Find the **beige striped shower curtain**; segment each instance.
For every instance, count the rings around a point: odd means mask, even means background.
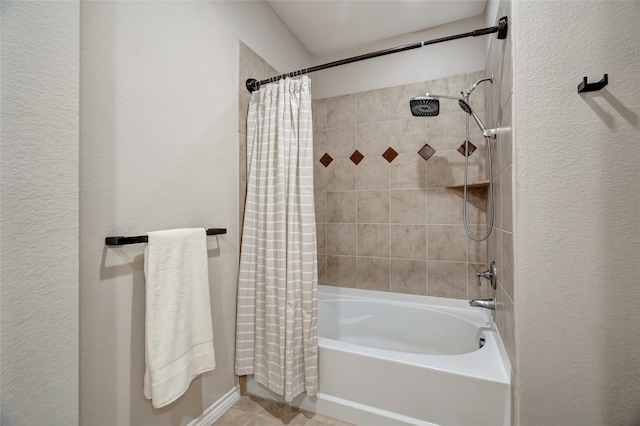
[[[303,391],[312,396],[316,394],[318,385],[317,362],[317,271],[313,171],[313,138],[310,84],[309,77],[303,76],[300,80],[285,79],[264,86],[258,91],[253,91],[249,106],[247,130],[247,191],[241,252],[238,293],[235,367],[237,375],[253,374],[256,381],[290,401]]]

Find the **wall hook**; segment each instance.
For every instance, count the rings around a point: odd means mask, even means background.
[[[578,86],[578,93],[588,92],[600,90],[605,87],[608,83],[608,74],[604,74],[603,79],[598,82],[594,83],[588,83],[586,75]]]

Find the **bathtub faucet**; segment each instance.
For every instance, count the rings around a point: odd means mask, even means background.
[[[470,301],[469,302],[470,306],[475,307],[481,307],[492,310],[495,310],[495,298],[493,299],[474,299]]]

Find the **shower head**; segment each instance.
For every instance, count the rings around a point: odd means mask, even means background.
[[[439,95],[431,94],[427,92],[425,96],[410,98],[410,105],[411,111],[414,116],[437,116],[439,113],[439,101],[441,98],[457,100],[462,98],[443,95]]]
[[[410,99],[410,106],[411,112],[413,116],[437,116],[439,113],[439,100],[437,97],[431,96],[427,92],[426,96],[416,97]]]
[[[462,110],[468,114],[472,115],[473,113],[473,112],[469,104],[465,101],[461,99],[458,102]]]
[[[468,102],[462,99],[459,99],[458,102],[459,105],[463,111],[472,116],[482,131],[484,137],[489,137],[495,139],[496,137],[496,129],[486,129],[483,123],[477,115],[472,109]]]

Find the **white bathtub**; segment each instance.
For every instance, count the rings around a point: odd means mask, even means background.
[[[313,398],[299,396],[292,404],[308,410],[363,426],[420,425],[508,425],[510,421],[510,365],[490,314],[486,309],[469,307],[467,301],[354,289],[319,286],[319,394]],[[273,399],[278,397],[250,379],[248,383],[248,392]]]

